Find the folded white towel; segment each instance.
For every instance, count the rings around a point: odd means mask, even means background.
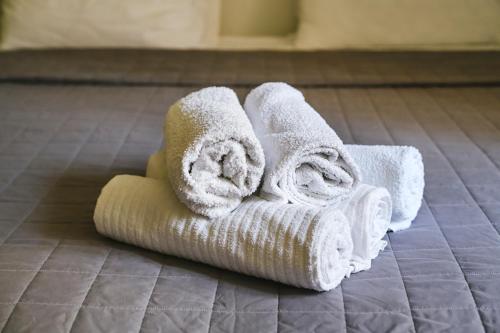
[[[168,183],[160,180],[135,176],[122,175],[114,177],[103,189],[96,205],[94,219],[98,232],[111,238],[167,254],[178,256],[224,268],[301,287],[322,291],[335,288],[351,269],[349,263],[352,253],[352,243],[348,221],[338,209],[330,208],[325,209],[266,201],[254,196],[245,199],[237,209],[225,217],[211,220],[193,213],[180,203]]]
[[[243,198],[253,193],[259,185],[262,176],[265,161],[262,148],[236,95],[231,89],[222,87],[210,87],[192,93],[181,99],[171,107],[166,117],[165,124],[166,157],[169,180],[179,199],[193,211],[211,218],[224,216],[236,208]]]
[[[363,182],[374,186],[378,186],[387,188],[392,198],[393,206],[392,219],[389,229],[393,231],[398,231],[410,227],[412,221],[416,216],[421,205],[425,183],[424,178],[424,166],[422,160],[422,156],[416,148],[409,146],[351,145],[346,145],[347,149],[361,170]]]
[[[379,252],[383,250],[388,243],[383,239],[388,229],[391,219],[392,204],[389,192],[384,188],[364,184],[360,184],[356,190],[347,199],[332,207],[341,210],[349,221],[353,243],[353,254],[350,262],[353,273],[369,269],[371,266],[371,261],[378,256]]]
[[[381,238],[385,236],[391,220],[392,204],[389,192],[384,188],[364,184],[360,184],[346,199],[330,207],[340,210],[348,219],[353,243],[353,252],[350,262],[351,270],[354,273],[371,268],[371,260],[375,258],[386,246],[387,242]],[[162,180],[166,179],[167,175],[163,157],[163,152],[160,151],[150,156],[148,162],[146,176],[152,178]]]
[[[355,187],[359,181],[359,174],[358,169],[334,130],[324,120],[305,100],[301,92],[284,83],[265,83],[251,91],[247,97],[244,106],[255,132],[263,147],[266,160],[265,172],[261,194],[268,198],[289,202],[320,206],[330,205],[346,197]]]

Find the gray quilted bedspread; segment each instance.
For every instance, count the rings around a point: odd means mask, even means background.
[[[22,52],[0,55],[0,268],[0,328],[5,332],[404,332],[500,332],[500,55],[491,53],[464,55],[429,54],[403,55],[330,54],[238,54],[232,59],[228,54],[176,52],[129,53],[127,62],[121,53],[81,51],[59,52],[49,53]],[[333,291],[322,293],[299,289],[120,244],[97,234],[91,219],[100,188],[115,174],[144,174],[147,157],[161,145],[163,117],[168,105],[199,86],[216,83],[237,86],[241,98],[249,88],[265,79],[286,80],[302,86],[303,93],[347,143],[415,145],[423,153],[426,172],[425,201],[411,229],[386,236],[390,244],[374,262],[371,270],[353,275]],[[142,63],[136,59],[149,56],[156,61]]]

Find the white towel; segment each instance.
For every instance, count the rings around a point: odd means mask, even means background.
[[[111,238],[167,254],[182,257],[247,274],[269,279],[296,286],[322,291],[334,288],[351,270],[349,263],[352,253],[352,242],[348,223],[345,217],[339,210],[332,208],[325,209],[266,201],[254,196],[245,199],[237,209],[225,217],[211,220],[193,213],[180,203],[168,183],[160,180],[135,176],[122,175],[114,177],[103,189],[96,205],[94,219],[98,232]]]
[[[392,204],[389,192],[384,187],[376,187],[364,184],[360,184],[356,190],[352,192],[348,199],[341,202],[333,207],[341,210],[349,221],[353,243],[353,253],[350,263],[353,273],[370,269],[372,260],[378,256],[379,252],[383,250],[388,243],[383,239],[388,229],[391,219]]]
[[[262,148],[236,95],[231,89],[222,87],[210,87],[192,93],[181,99],[170,108],[165,121],[166,160],[170,182],[180,200],[193,211],[211,218],[224,216],[236,208],[243,198],[253,193],[259,185],[262,176],[265,161]]]
[[[265,83],[251,91],[247,97],[244,106],[255,132],[263,147],[266,160],[265,172],[261,194],[268,198],[294,203],[298,203],[317,206],[326,206],[339,201],[347,196],[359,182],[359,174],[358,169],[346,150],[342,142],[335,132],[324,120],[305,100],[301,92],[284,83]]]
[[[371,268],[371,260],[378,256],[379,252],[384,249],[387,243],[383,238],[387,231],[391,218],[392,204],[389,192],[384,188],[364,184],[360,184],[346,199],[330,207],[338,209],[348,218],[353,244],[353,253],[350,261],[351,271],[354,273]],[[166,170],[162,156],[164,152],[160,151],[150,156],[148,162],[146,176],[152,178],[162,180],[167,178]]]
[[[361,170],[363,182],[374,186],[378,186],[387,188],[392,197],[393,207],[392,219],[389,229],[393,231],[398,231],[410,227],[412,221],[416,216],[421,205],[425,183],[424,178],[424,166],[422,160],[422,156],[416,148],[409,146],[385,146],[375,145],[371,146],[357,145],[346,145],[348,150]]]

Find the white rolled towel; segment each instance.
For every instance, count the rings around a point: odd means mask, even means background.
[[[379,252],[385,248],[387,242],[383,239],[388,229],[391,220],[392,204],[389,192],[384,188],[364,184],[360,184],[346,199],[330,207],[340,210],[347,218],[349,223],[353,245],[353,252],[349,262],[353,273],[369,269],[371,266],[371,261],[378,256]],[[148,162],[146,176],[152,178],[161,180],[167,178],[166,170],[162,156],[164,152],[160,151],[150,156]]]
[[[237,209],[225,217],[211,220],[203,216],[193,213],[180,203],[168,183],[160,180],[135,176],[123,175],[114,177],[103,189],[98,199],[94,215],[94,220],[99,233],[114,239],[163,253],[209,264],[223,268],[296,286],[322,291],[329,290],[337,286],[351,270],[349,263],[352,253],[352,242],[348,223],[345,217],[338,209],[330,208],[324,209],[266,201],[254,196],[245,199]]]
[[[265,170],[261,194],[267,198],[280,200],[284,202],[298,203],[316,206],[324,206],[333,204],[343,199],[355,188],[359,181],[359,171],[340,139],[335,132],[324,120],[305,100],[301,92],[285,83],[265,83],[251,91],[247,97],[244,106],[255,132],[263,147],[266,160]]]
[[[212,218],[224,216],[236,208],[243,198],[253,193],[259,185],[263,173],[265,160],[262,148],[236,95],[231,89],[223,87],[210,87],[192,93],[176,102],[168,111],[165,121],[165,140],[167,149],[165,155],[170,182],[179,199],[194,212]]]
[[[361,170],[363,182],[375,186],[383,187],[387,188],[392,198],[393,206],[392,219],[389,229],[395,231],[406,229],[410,226],[412,221],[416,216],[421,205],[425,183],[424,176],[424,167],[421,154],[416,148],[409,146],[356,145],[346,145],[349,152]]]
[[[391,220],[392,204],[391,197],[388,191],[382,187],[376,187],[365,184],[360,184],[356,190],[352,192],[348,199],[341,202],[333,207],[342,211],[349,221],[353,243],[353,252],[350,264],[352,268],[352,273],[370,269],[372,260],[386,247],[387,242],[383,239],[387,232]]]

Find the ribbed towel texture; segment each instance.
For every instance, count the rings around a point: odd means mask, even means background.
[[[337,286],[346,274],[351,270],[350,263],[352,248],[349,223],[341,212],[336,208],[324,209],[266,201],[255,197],[246,198],[237,209],[223,218],[209,220],[208,218],[193,213],[184,205],[180,203],[168,183],[159,180],[135,176],[122,175],[114,177],[103,189],[97,203],[94,215],[94,219],[98,232],[114,239],[167,254],[181,257],[296,286],[322,291],[331,289]]]
[[[397,231],[407,229],[415,218],[421,205],[425,183],[424,178],[424,167],[421,154],[416,148],[409,146],[390,146],[374,145],[370,146],[360,145],[346,145],[347,149],[361,170],[363,182],[374,186],[385,187],[391,195],[393,204],[392,219],[389,229],[393,231]]]
[[[263,147],[266,160],[265,170],[261,194],[267,198],[286,202],[297,203],[315,206],[324,206],[333,204],[346,197],[359,183],[359,171],[340,139],[335,132],[324,120],[305,100],[301,92],[285,83],[265,83],[251,91],[247,97],[244,106],[255,132]]]
[[[224,216],[236,208],[243,198],[253,193],[259,185],[263,173],[265,160],[261,146],[253,131],[252,127],[235,93],[231,89],[222,87],[210,87],[192,93],[181,99],[170,108],[166,116],[165,125],[166,158],[169,180],[179,199],[194,212],[212,218]]]
[[[387,243],[383,238],[387,231],[391,217],[392,204],[389,192],[384,188],[364,184],[360,184],[346,199],[329,207],[338,209],[346,216],[349,223],[352,241],[353,241],[353,251],[352,256],[349,262],[353,273],[371,268],[371,262],[385,247]],[[151,155],[148,161],[147,169],[146,173],[147,177],[163,180],[168,178],[163,157],[164,152],[160,151]],[[265,200],[255,198],[255,200]],[[308,206],[304,206],[304,210]]]

